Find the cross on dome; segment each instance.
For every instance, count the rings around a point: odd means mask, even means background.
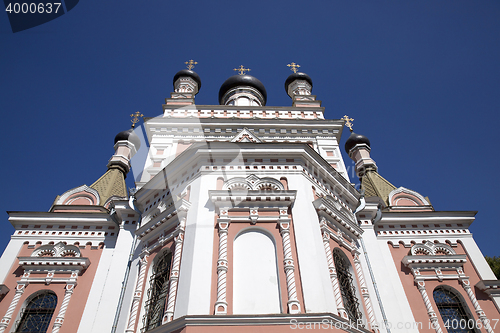
[[[291,64],[287,64],[288,68],[289,66],[291,71],[292,70],[295,73],[297,73],[297,70],[300,66],[301,68],[301,66],[293,62]]]
[[[232,70],[240,72],[239,73],[239,75],[243,75],[247,74],[244,72],[249,71],[251,71],[251,69],[247,69],[243,67],[245,66],[241,65],[240,66],[239,68],[235,68]]]
[[[195,61],[191,59],[191,60],[185,62],[185,63],[187,66],[188,70],[192,70],[195,66],[193,66],[199,64]]]
[[[340,119],[346,120],[345,121],[345,126],[346,126],[350,129],[351,133],[353,131],[352,127],[353,127],[352,121],[354,121],[354,119],[353,118],[349,118],[347,115],[343,115],[345,116]]]
[[[135,125],[138,121],[139,123],[139,117],[143,117],[144,115],[142,114],[138,111],[130,115],[133,119],[131,120],[132,124],[132,128],[135,128]]]

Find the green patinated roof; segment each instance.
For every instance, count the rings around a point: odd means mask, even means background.
[[[361,184],[365,191],[365,197],[371,197],[375,196],[379,197],[385,201],[386,205],[389,205],[388,198],[390,192],[397,188],[375,171],[367,171],[367,173],[362,177]]]
[[[111,168],[102,176],[89,187],[94,189],[99,192],[100,200],[99,205],[104,205],[107,199],[108,199],[112,196],[127,197],[127,190],[124,175],[120,170],[115,168]]]

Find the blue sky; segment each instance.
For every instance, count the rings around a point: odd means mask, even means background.
[[[0,99],[3,151],[0,167],[3,175],[3,190],[0,194],[0,211],[47,211],[56,196],[73,187],[92,183],[106,171],[106,164],[113,152],[113,139],[117,133],[130,127],[130,114],[138,110],[150,118],[162,113],[162,104],[172,90],[172,78],[190,58],[198,61],[195,71],[201,76],[202,88],[196,99],[196,104],[217,104],[219,86],[242,64],[266,85],[269,106],[292,105],[282,86],[290,71],[285,64],[295,61],[314,81],[313,93],[324,103],[326,119],[337,119],[346,114],[355,119],[354,130],[372,140],[372,154],[382,175],[396,186],[404,186],[429,197],[436,210],[479,210],[471,229],[483,253],[490,256],[499,255],[497,209],[500,185],[495,168],[500,162],[496,147],[500,101],[500,3],[496,1],[425,0],[413,1],[189,1],[99,1],[83,0],[70,12],[46,24],[13,34],[6,13],[0,15]],[[13,230],[4,212],[1,217],[0,251],[5,247]],[[349,135],[345,129],[341,147]],[[346,155],[346,166],[353,166]]]

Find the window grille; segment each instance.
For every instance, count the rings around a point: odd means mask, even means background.
[[[358,322],[359,319],[362,319],[362,315],[359,309],[359,303],[357,299],[352,276],[350,270],[350,264],[348,263],[339,249],[333,249],[333,257],[339,285],[344,306],[346,312],[350,321],[353,322]]]
[[[434,300],[447,330],[450,333],[473,333],[476,331],[470,328],[475,324],[474,320],[469,317],[458,295],[451,291],[442,287],[437,287],[433,293]]]
[[[155,265],[153,273],[150,279],[150,287],[148,291],[148,299],[146,303],[146,315],[144,319],[144,331],[148,331],[161,325],[166,303],[168,293],[170,270],[172,255],[171,253],[165,253]]]
[[[57,296],[52,292],[48,291],[34,297],[27,305],[23,312],[16,332],[22,332],[43,333],[47,332],[51,320],[57,304]]]

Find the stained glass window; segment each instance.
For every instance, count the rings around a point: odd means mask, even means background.
[[[28,302],[28,304],[23,312],[16,332],[28,332],[43,333],[47,332],[51,320],[57,303],[57,296],[53,292],[47,291],[36,296]]]
[[[359,303],[356,294],[353,281],[352,275],[350,271],[350,265],[342,252],[338,249],[333,249],[333,257],[339,285],[344,306],[346,312],[351,322],[356,322],[362,318],[361,312],[359,310]]]
[[[157,327],[161,325],[163,316],[165,309],[168,292],[170,271],[172,257],[172,253],[164,253],[154,266],[154,270],[150,280],[150,287],[148,291],[148,299],[146,303],[146,313],[144,330],[147,331]]]
[[[450,333],[474,333],[475,321],[469,318],[461,301],[457,294],[448,289],[441,287],[437,287],[433,293],[434,300],[447,330]]]

